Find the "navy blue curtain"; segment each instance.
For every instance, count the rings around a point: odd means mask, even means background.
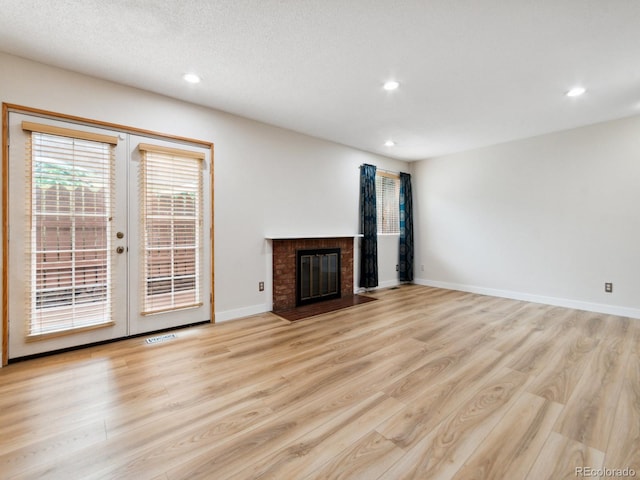
[[[414,278],[414,249],[413,226],[412,191],[410,174],[404,173],[400,173],[400,224],[399,257],[399,263],[400,281],[411,282]]]
[[[372,288],[378,286],[377,236],[376,188],[375,182],[376,176],[376,166],[366,164],[361,166],[360,173],[360,222],[361,232],[363,235],[360,259],[360,275],[359,286],[363,288]]]

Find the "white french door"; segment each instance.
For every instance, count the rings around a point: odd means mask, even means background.
[[[135,136],[130,136],[130,167],[134,173],[129,183],[130,208],[129,213],[129,276],[131,284],[129,300],[129,316],[130,334],[135,334],[211,320],[210,298],[211,294],[211,215],[210,154],[209,149],[179,146],[172,142]]]
[[[8,287],[9,359],[210,320],[211,270],[210,226],[211,216],[210,153],[207,148],[144,137],[15,112],[9,112],[9,244]]]

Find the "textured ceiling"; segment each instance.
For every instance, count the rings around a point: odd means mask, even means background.
[[[221,0],[0,0],[0,51],[200,104],[395,158],[413,160],[465,150],[640,113],[640,0]],[[580,98],[565,98],[564,93],[577,83],[586,86],[588,92]],[[200,74],[203,82],[192,87],[180,78],[189,70]],[[381,84],[392,77],[402,84],[396,92],[384,92]],[[393,148],[382,145],[389,138],[398,143]]]

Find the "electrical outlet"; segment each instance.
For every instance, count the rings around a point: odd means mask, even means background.
[[[396,264],[396,271],[399,271],[399,266],[400,265]]]
[[[605,292],[608,293],[612,293],[613,289],[613,285],[614,284],[606,282],[608,283],[605,283]]]
[[[424,271],[424,265],[421,265],[421,271]]]
[[[259,290],[260,292],[264,291],[264,282],[262,281],[260,282],[259,283]]]

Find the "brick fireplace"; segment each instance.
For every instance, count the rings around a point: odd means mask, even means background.
[[[353,277],[354,237],[329,237],[325,238],[296,238],[272,239],[273,269],[273,311],[290,309],[296,307],[296,280],[297,250],[328,249],[340,248],[340,288],[341,297],[350,296],[354,294],[353,285],[354,281]]]

